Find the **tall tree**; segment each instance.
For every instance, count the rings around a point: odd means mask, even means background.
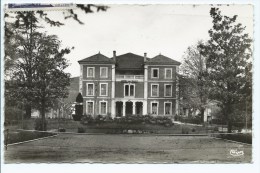
[[[223,114],[228,125],[228,131],[231,132],[232,128],[232,123],[234,119],[234,114],[237,104],[241,103],[244,97],[251,89],[247,83],[248,83],[246,70],[250,61],[252,55],[251,48],[251,43],[252,41],[247,33],[244,33],[245,29],[240,23],[236,24],[237,15],[233,16],[234,17],[223,16],[218,8],[211,8],[210,13],[212,18],[213,26],[209,31],[210,38],[208,42],[200,45],[200,52],[203,56],[207,57],[207,66],[209,73],[209,77],[211,84],[210,97],[221,102],[221,107],[223,111]]]
[[[52,35],[40,34],[37,41],[37,45],[38,51],[35,60],[36,61],[35,74],[33,78],[33,87],[32,92],[34,104],[38,107],[40,107],[41,116],[44,121],[45,117],[45,113],[46,109],[52,107],[53,103],[57,101],[57,98],[63,98],[67,97],[68,93],[68,87],[70,83],[70,74],[64,72],[64,69],[68,67],[68,63],[64,56],[70,53],[70,49],[66,48],[67,49],[60,49],[60,42],[56,36]],[[47,129],[42,129],[45,130]]]
[[[56,21],[48,17],[48,13],[38,10],[39,11],[19,12],[6,12],[5,15],[6,22],[5,25],[5,79],[8,83],[12,83],[12,80],[18,80],[14,73],[18,69],[20,70],[21,66],[17,69],[17,65],[21,59],[21,54],[23,54],[22,57],[25,61],[23,63],[23,69],[25,73],[23,77],[27,82],[23,84],[28,88],[27,91],[30,91],[32,81],[33,71],[33,62],[35,54],[34,46],[34,34],[37,29],[40,22],[38,21],[42,20],[51,26],[55,26],[59,27],[65,24],[60,21]],[[77,14],[80,10],[87,14],[92,13],[96,10],[97,12],[102,11],[106,11],[109,6],[90,4],[76,4],[76,9],[67,10],[64,14],[64,19],[72,19],[76,21],[80,24],[84,24],[79,18]],[[26,117],[29,118],[31,117],[31,106],[32,101],[30,92],[23,96],[25,97],[25,101]],[[7,84],[5,87],[12,86],[10,89],[6,88],[7,92],[5,93],[8,99],[7,102],[12,102],[17,101],[18,97],[12,94],[12,88],[16,88],[12,85]],[[9,96],[10,92],[13,96]],[[16,79],[13,79],[14,76]]]
[[[27,89],[27,91],[31,91],[32,85],[32,79],[35,72],[35,58],[37,50],[36,51],[35,41],[39,34],[36,30],[40,27],[38,24],[38,20],[35,16],[35,12],[17,12],[15,18],[16,18],[14,23],[6,23],[5,28],[6,33],[5,34],[5,74],[6,80],[20,80],[27,81],[23,84]],[[32,102],[30,93],[26,93],[23,97],[25,100],[26,117],[30,119],[31,113],[31,104]],[[18,75],[22,71],[24,75]],[[16,98],[20,98],[16,96],[12,98],[18,99]],[[21,95],[21,93],[18,94]]]
[[[209,89],[208,82],[208,74],[206,64],[206,57],[201,55],[200,52],[200,48],[197,46],[203,43],[200,40],[196,45],[188,47],[188,48],[183,57],[184,60],[182,64],[180,70],[182,76],[183,74],[183,79],[184,85],[190,85],[182,88],[186,89],[192,91],[192,92],[187,91],[183,92],[189,95],[186,96],[186,101],[187,101],[192,104],[194,108],[198,108],[200,112],[201,121],[203,124],[204,118],[204,114],[206,107],[208,99],[208,93]]]

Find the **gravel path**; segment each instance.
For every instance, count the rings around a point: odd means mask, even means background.
[[[48,163],[75,162],[116,163],[242,163],[240,162],[247,163],[251,161],[252,146],[240,144],[212,138],[205,136],[159,136],[137,135],[85,135],[61,134],[56,137],[45,139],[12,146],[9,146],[7,151],[5,151],[5,163]],[[244,155],[242,156],[234,156],[230,155],[230,150],[243,151]]]

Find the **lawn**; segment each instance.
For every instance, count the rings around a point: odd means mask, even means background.
[[[172,136],[142,135],[96,135],[74,134],[59,134],[58,136],[17,145],[10,146],[4,154],[5,159],[5,163],[65,163],[125,163],[250,163],[252,158],[252,145],[244,145],[213,138],[206,136]],[[236,150],[243,151],[244,155],[239,157],[230,155],[230,150]]]
[[[166,127],[162,125],[150,124],[118,124],[114,122],[110,122],[95,124],[91,124],[83,125],[79,122],[68,119],[47,119],[47,131],[57,131],[58,128],[63,128],[68,132],[73,132],[77,133],[81,128],[81,132],[88,133],[104,133],[108,134],[119,133],[127,133],[126,131],[131,130],[129,131],[131,134],[131,131],[140,130],[144,132],[142,133],[173,134],[190,134],[207,133],[207,131],[205,127],[180,124],[175,124],[169,127]],[[26,130],[34,130],[35,119],[30,119],[28,120],[24,120],[23,124],[23,126],[21,122],[11,125],[7,126],[7,128],[11,131],[15,131],[22,128]]]
[[[55,133],[44,132],[30,131],[12,131],[8,133],[7,141],[5,141],[5,143],[10,144],[20,142],[27,141],[29,140],[41,138],[55,135]]]

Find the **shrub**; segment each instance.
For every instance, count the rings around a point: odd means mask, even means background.
[[[58,131],[61,132],[66,132],[66,129],[62,128],[59,128]]]
[[[81,118],[81,122],[79,123],[86,125],[91,123],[95,121],[94,120],[92,116],[88,114],[86,114]]]
[[[81,127],[78,128],[78,133],[85,133],[85,129]]]
[[[190,128],[184,126],[183,128],[182,126],[182,134],[189,134]]]
[[[233,140],[238,142],[249,143],[247,144],[252,144],[252,134],[221,134],[216,137],[219,137],[224,139]]]
[[[73,120],[76,121],[80,121],[82,117],[83,113],[83,105],[81,105],[77,104],[76,106],[75,104],[75,115],[71,115],[73,116]]]
[[[35,121],[35,130],[44,131],[48,130],[47,129],[47,122],[44,118],[44,120],[40,118],[37,118]]]

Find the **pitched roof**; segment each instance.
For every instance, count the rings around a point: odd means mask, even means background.
[[[145,64],[161,65],[180,65],[181,63],[177,61],[165,56],[160,54],[160,55],[155,56],[155,57],[150,59],[150,60],[145,62]]]
[[[116,57],[117,70],[118,69],[134,69],[132,70],[139,69],[143,69],[144,62],[144,58],[145,57],[141,56],[131,53],[125,53],[127,54],[120,55]]]
[[[93,64],[113,64],[116,62],[112,61],[114,60],[107,57],[100,53],[99,53],[97,54],[96,54],[92,56],[86,58],[79,61],[77,62],[80,64],[84,63]]]

